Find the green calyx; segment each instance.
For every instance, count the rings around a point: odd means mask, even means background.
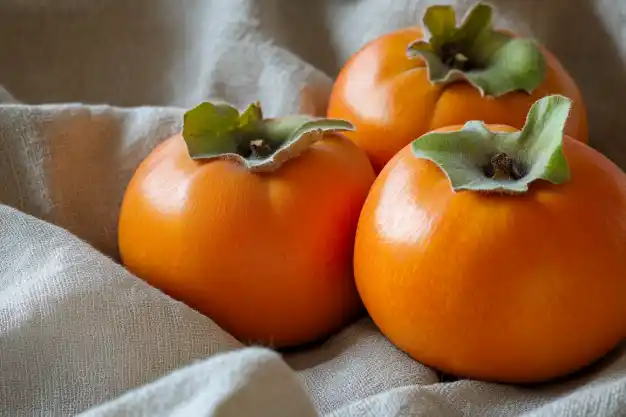
[[[480,121],[468,121],[461,130],[453,132],[437,132],[427,133],[412,143],[412,151],[416,157],[432,161],[445,173],[454,191],[468,190],[517,194],[527,192],[532,181],[545,180],[555,184],[566,183],[570,177],[569,167],[562,149],[564,127],[571,107],[571,100],[561,95],[551,95],[543,98],[535,102],[529,111],[525,125],[521,131],[506,133],[493,133]]]
[[[287,161],[296,157],[314,143],[322,138],[325,132],[354,130],[353,126],[348,122],[342,120],[315,118],[304,115],[296,115],[264,120],[260,103],[254,103],[241,113],[234,107],[229,104],[204,102],[185,113],[182,136],[186,143],[191,158],[195,160],[212,160],[216,159],[231,160],[244,166],[251,172],[270,172],[276,170]]]
[[[423,23],[430,33],[430,39],[417,41],[408,46],[408,57],[420,56],[426,63],[429,80],[434,84],[447,84],[459,81],[465,81],[477,88],[482,96],[498,97],[513,91],[523,91],[530,93],[543,82],[546,72],[545,58],[536,43],[530,39],[514,38],[494,30],[492,26],[492,7],[486,4],[479,3],[470,10],[460,26],[456,28],[456,15],[452,6],[439,5],[428,8],[423,19]]]

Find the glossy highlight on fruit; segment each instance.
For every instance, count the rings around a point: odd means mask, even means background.
[[[353,241],[359,213],[374,177],[374,172],[364,152],[340,133],[351,128],[348,122],[298,115],[264,120],[259,106],[254,104],[241,114],[231,105],[203,103],[186,114],[183,133],[163,141],[139,166],[126,190],[121,209],[119,224],[119,247],[123,264],[137,276],[211,318],[220,326],[245,343],[257,343],[278,348],[303,344],[326,336],[350,322],[363,309],[355,288],[352,270]]]
[[[521,128],[532,104],[543,96],[554,94],[564,95],[572,100],[572,111],[566,127],[566,135],[587,143],[588,130],[586,110],[582,95],[572,77],[553,54],[533,40],[523,38],[504,30],[492,29],[492,7],[479,2],[467,15],[460,26],[456,28],[456,17],[452,6],[431,6],[425,11],[423,28],[418,26],[401,29],[383,35],[371,41],[350,57],[340,72],[333,87],[327,112],[328,117],[349,120],[357,129],[345,134],[366,151],[377,173],[399,151],[415,139],[434,129],[459,124],[472,120],[503,124]]]
[[[598,151],[562,133],[572,102],[563,96],[549,96],[538,101],[531,109],[524,130],[478,122],[438,129],[417,139],[392,158],[376,180],[364,205],[357,229],[354,264],[357,288],[373,321],[392,342],[420,362],[455,376],[507,383],[535,383],[565,376],[590,364],[612,350],[626,335],[626,174]]]

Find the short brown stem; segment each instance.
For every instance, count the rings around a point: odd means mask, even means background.
[[[492,157],[489,163],[484,170],[486,176],[492,179],[499,180],[518,180],[525,176],[525,172],[520,162],[510,157],[505,152],[499,152]]]
[[[237,147],[237,153],[245,158],[264,158],[270,155],[270,154],[276,150],[269,144],[267,140],[261,138],[257,139],[250,140],[245,138],[240,141]]]
[[[261,158],[269,156],[274,150],[265,140],[261,139],[250,141],[249,145],[251,154],[252,157]]]
[[[467,71],[477,69],[482,66],[473,60],[464,52],[460,46],[455,43],[448,43],[441,46],[439,53],[440,57],[443,63],[450,68],[462,71]]]

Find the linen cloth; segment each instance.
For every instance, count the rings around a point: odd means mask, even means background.
[[[269,116],[298,112],[323,115],[335,73],[351,54],[369,40],[385,32],[417,23],[424,9],[435,1],[411,0],[193,0],[177,1],[155,0],[1,0],[0,15],[0,416],[336,416],[626,416],[626,354],[622,347],[591,368],[565,380],[540,387],[519,387],[466,380],[443,383],[435,372],[408,358],[381,335],[365,317],[319,346],[282,355],[259,347],[244,347],[210,320],[142,282],[117,264],[116,226],[119,204],[132,171],[156,144],[180,129],[184,110],[206,99],[226,100],[242,108],[258,98]],[[626,96],[626,4],[618,0],[496,0],[498,24],[539,39],[558,56],[580,84],[589,108],[592,144],[625,168],[626,158],[621,100]],[[462,15],[472,2],[460,0],[453,3]]]

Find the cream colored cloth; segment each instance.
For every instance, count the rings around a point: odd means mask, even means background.
[[[364,318],[320,346],[282,357],[265,349],[243,347],[210,320],[136,279],[116,263],[116,217],[124,188],[137,165],[158,142],[180,129],[184,109],[206,99],[224,99],[241,107],[259,98],[269,116],[298,111],[322,115],[336,70],[360,45],[385,31],[415,23],[430,1],[334,0],[185,0],[86,1],[70,0],[2,0],[0,8],[0,144],[0,416],[247,416],[532,416],[626,416],[626,355],[621,349],[591,369],[566,381],[537,388],[523,388],[470,381],[440,382],[436,373],[403,355]],[[626,89],[623,62],[626,58],[626,6],[619,0],[527,0],[523,1],[497,0],[500,24],[539,38],[563,60],[582,87],[591,115],[592,143],[625,168],[626,154],[621,133],[626,127],[620,108]],[[458,0],[461,14],[470,2]]]

